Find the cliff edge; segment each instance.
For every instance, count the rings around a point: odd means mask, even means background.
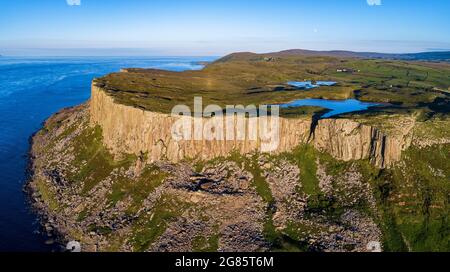
[[[207,160],[228,155],[235,151],[242,154],[246,154],[260,150],[261,142],[257,140],[246,139],[242,141],[236,140],[207,140],[175,141],[172,136],[172,127],[180,118],[162,113],[150,111],[119,103],[105,90],[93,83],[92,88],[92,97],[90,103],[90,119],[91,125],[99,125],[102,130],[104,144],[117,156],[124,154],[146,154],[149,162],[153,162],[166,159],[173,162],[178,162],[184,159],[196,159]],[[349,119],[323,119],[318,121],[317,125],[313,125],[312,117],[288,118],[280,118],[279,130],[280,140],[278,148],[271,153],[278,154],[291,151],[301,144],[310,143],[320,151],[332,154],[336,159],[345,161],[358,160],[370,160],[377,166],[382,168],[393,164],[401,158],[401,152],[409,147],[411,141],[410,128],[405,128],[401,134],[391,135],[375,127],[361,124]],[[248,126],[251,118],[246,118],[246,128]]]

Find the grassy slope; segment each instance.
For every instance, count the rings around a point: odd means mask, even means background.
[[[202,96],[205,104],[218,104],[222,106],[229,104],[266,104],[281,103],[303,98],[320,98],[335,99],[358,98],[365,101],[382,102],[401,104],[405,109],[421,106],[425,108],[438,97],[445,98],[444,92],[432,89],[447,90],[450,86],[450,65],[442,63],[428,63],[380,60],[342,59],[326,57],[283,56],[267,59],[268,55],[244,54],[233,54],[211,64],[201,71],[171,72],[156,70],[131,69],[129,73],[119,73],[111,74],[97,80],[98,84],[106,87],[119,102],[154,111],[169,113],[174,105],[181,104],[192,105],[194,96]],[[336,86],[319,88],[307,91],[296,91],[285,83],[293,80],[334,80],[340,83]],[[354,69],[354,73],[337,73],[338,68]]]
[[[450,228],[448,223],[450,187],[448,182],[450,175],[450,170],[448,162],[450,158],[450,145],[421,149],[411,148],[406,152],[402,161],[395,168],[387,170],[375,169],[368,161],[343,162],[333,159],[330,155],[318,152],[308,145],[303,145],[292,152],[270,157],[271,162],[276,165],[279,160],[288,160],[298,165],[301,173],[299,183],[301,192],[309,196],[308,203],[307,216],[313,217],[318,214],[325,215],[331,220],[337,218],[345,209],[350,208],[356,209],[373,217],[382,230],[384,247],[386,251],[448,251],[450,247]],[[279,231],[273,226],[271,205],[273,200],[268,184],[261,175],[262,171],[258,165],[255,157],[248,158],[235,154],[225,159],[234,161],[246,167],[255,177],[254,186],[262,198],[269,206],[266,219],[264,232],[266,239],[272,243],[272,251],[303,251],[308,250],[305,243],[311,233],[316,233],[322,230],[296,222],[291,222],[286,229]],[[317,160],[326,165],[327,173],[334,176],[340,176],[352,167],[362,174],[364,182],[369,183],[373,191],[377,203],[376,210],[372,210],[363,199],[352,206],[347,206],[333,198],[328,198],[320,191],[319,184],[316,174]],[[344,192],[336,183],[334,190]]]
[[[412,148],[405,153],[403,163],[391,170],[385,180],[380,180],[386,190],[382,198],[386,213],[390,218],[391,228],[396,228],[395,232],[400,233],[404,243],[408,250],[415,251],[448,251],[450,247],[449,207],[450,187],[449,179],[450,175],[450,145],[427,148],[423,150]],[[386,239],[386,243],[391,250],[400,250],[402,245],[392,240]]]

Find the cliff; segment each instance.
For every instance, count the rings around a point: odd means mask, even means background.
[[[172,137],[172,127],[180,118],[161,113],[149,111],[118,103],[101,88],[94,83],[92,87],[92,96],[90,104],[90,119],[91,125],[99,125],[102,129],[104,143],[116,157],[122,154],[146,154],[149,162],[152,162],[165,159],[174,162],[189,158],[206,160],[227,155],[234,151],[245,154],[260,150],[262,145],[260,141],[248,139],[241,141],[236,140],[228,141],[217,140],[187,141],[175,141]],[[368,159],[375,165],[382,168],[390,166],[401,158],[401,154],[410,144],[408,131],[400,134],[390,135],[373,126],[364,125],[350,119],[329,119],[319,120],[317,125],[312,125],[312,118],[280,118],[279,126],[280,130],[279,147],[271,153],[280,153],[290,151],[302,143],[309,142],[319,150],[330,154],[336,159],[346,161]],[[251,122],[250,118],[246,118],[246,126]]]
[[[263,54],[246,60],[245,56],[213,63],[201,71],[170,72],[152,69],[128,69],[99,78],[93,82],[91,101],[78,107],[63,110],[46,121],[43,128],[33,138],[31,151],[29,192],[33,203],[41,215],[47,233],[65,242],[80,241],[83,251],[230,252],[301,251],[357,252],[374,251],[448,251],[448,244],[445,238],[448,219],[450,123],[446,93],[422,88],[426,83],[441,90],[448,88],[447,64],[414,64],[356,59],[354,64],[347,63],[346,68],[363,71],[356,74],[333,72],[343,64],[340,59],[279,56],[268,61]],[[222,107],[229,104],[277,104],[305,98],[338,99],[354,98],[363,101],[393,104],[359,114],[353,113],[341,118],[323,119],[312,118],[318,108],[284,110],[279,120],[277,149],[267,148],[267,140],[240,139],[175,141],[172,136],[174,124],[186,117],[170,115],[172,108],[179,104],[191,105],[195,97],[201,96],[204,104],[216,104]],[[339,85],[308,91],[294,91],[284,82],[303,79],[322,80],[335,79]],[[398,76],[395,80],[409,82],[425,71],[429,76],[418,87],[413,85],[384,88],[387,71],[391,71],[394,63]],[[216,116],[211,118],[186,118],[191,123],[219,123]],[[239,125],[262,124],[262,118],[242,118]],[[239,122],[228,116],[225,123],[234,128]]]

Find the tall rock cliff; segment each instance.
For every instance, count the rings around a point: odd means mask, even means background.
[[[346,161],[368,159],[375,165],[379,167],[384,167],[389,166],[401,159],[401,153],[411,144],[407,135],[389,135],[372,126],[364,125],[354,121],[346,119],[327,119],[320,120],[314,132],[314,138],[312,142],[317,149],[331,154],[334,158]]]
[[[118,103],[94,82],[92,88],[92,96],[90,104],[90,118],[92,125],[98,125],[102,128],[104,144],[117,156],[124,154],[146,154],[149,161],[168,160],[176,162],[186,158],[201,159],[210,159],[221,156],[225,156],[234,151],[244,154],[260,150],[262,141],[249,139],[247,135],[246,140],[203,140],[175,141],[172,136],[172,126],[182,117],[173,117],[167,114],[147,111]],[[280,130],[280,136],[278,148],[272,153],[279,153],[289,151],[301,144],[309,142],[321,151],[330,153],[336,159],[348,161],[353,160],[369,159],[373,164],[379,167],[388,167],[401,158],[401,152],[409,146],[408,136],[402,135],[389,135],[372,126],[364,125],[349,119],[327,119],[321,120],[313,127],[311,118],[280,118],[279,126]],[[251,122],[250,118],[246,118],[246,127]]]

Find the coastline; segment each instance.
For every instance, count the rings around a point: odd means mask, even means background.
[[[39,228],[39,234],[44,236],[46,240],[46,244],[51,245],[53,249],[52,251],[62,252],[66,251],[66,245],[70,240],[64,233],[62,230],[62,225],[57,223],[56,215],[50,211],[49,207],[45,203],[42,197],[42,194],[36,185],[35,166],[36,168],[35,161],[37,158],[34,153],[34,150],[36,142],[36,138],[41,131],[45,128],[46,123],[59,115],[75,110],[81,107],[85,107],[90,102],[87,102],[80,105],[64,108],[53,114],[44,121],[41,126],[29,139],[29,150],[27,158],[26,182],[23,186],[23,191],[26,197],[27,203],[31,212],[35,214],[38,220]]]
[[[93,81],[91,100],[81,105],[63,109],[49,118],[30,140],[28,195],[45,231],[61,245],[70,241],[79,241],[87,252],[120,251],[264,251],[286,247],[285,236],[295,240],[296,251],[350,251],[365,252],[371,242],[381,243],[382,234],[391,235],[387,227],[385,200],[375,198],[381,195],[379,183],[398,183],[400,196],[412,194],[402,183],[414,178],[406,160],[408,155],[425,154],[423,161],[434,160],[433,153],[435,149],[446,150],[448,141],[438,123],[446,124],[447,118],[418,121],[417,116],[401,112],[391,115],[388,110],[397,105],[386,105],[327,119],[319,119],[309,111],[298,118],[282,118],[281,138],[283,142],[281,151],[268,154],[258,153],[249,142],[237,143],[243,149],[236,152],[235,142],[226,147],[220,142],[195,142],[173,143],[170,132],[174,119],[169,115],[117,102],[107,89],[97,86]],[[433,176],[438,180],[445,176],[440,168],[429,168],[422,174],[426,177]],[[425,138],[421,133],[432,131],[436,134],[435,139]],[[423,150],[415,148],[414,142],[423,142]],[[398,209],[403,209],[407,202],[399,200]],[[439,210],[442,203],[436,202],[432,208]],[[192,154],[202,154],[201,158],[190,159]],[[292,230],[292,222],[298,225]],[[399,245],[396,250],[405,250]],[[422,159],[415,162],[420,166]]]

